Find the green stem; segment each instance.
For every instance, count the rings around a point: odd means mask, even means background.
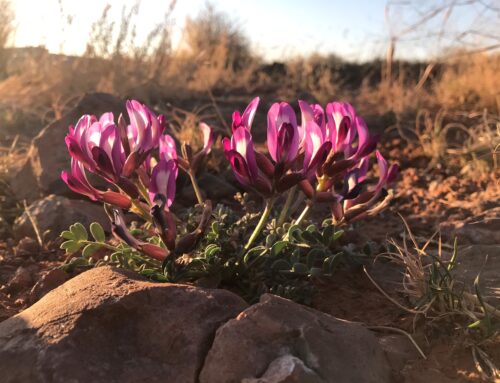
[[[204,202],[201,191],[198,184],[196,180],[196,178],[192,171],[191,170],[187,172],[190,178],[191,182],[193,186],[194,191],[196,195],[197,200],[200,205],[202,205],[205,203]]]
[[[98,242],[86,240],[87,241],[80,241],[86,245],[91,244],[93,244],[98,245],[107,249],[115,252],[119,250],[117,247],[110,245],[104,242]]]
[[[290,189],[288,193],[287,198],[281,212],[277,222],[277,226],[280,227],[282,226],[286,218],[294,197],[297,186],[296,185]]]
[[[308,214],[311,208],[312,204],[308,203],[295,223],[296,225],[300,225],[305,218]]]
[[[265,209],[258,223],[248,241],[244,248],[244,250],[248,250],[262,230],[268,218],[274,203],[274,198],[271,198],[266,201],[266,204]]]

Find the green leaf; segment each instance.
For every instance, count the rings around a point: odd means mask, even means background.
[[[140,236],[144,234],[144,231],[143,230],[139,228],[135,228],[130,230],[130,234],[135,237],[136,237]]]
[[[317,231],[317,229],[316,225],[312,224],[310,224],[306,229],[306,231],[312,233]]]
[[[333,241],[335,241],[339,239],[344,233],[344,231],[342,230],[338,230],[340,231],[335,231],[334,235],[333,236]]]
[[[219,234],[220,232],[220,223],[216,221],[214,221],[211,226],[212,231],[216,234]]]
[[[271,256],[274,257],[278,256],[281,252],[285,249],[289,242],[287,241],[277,241],[272,247],[270,253]]]
[[[332,274],[339,264],[341,260],[341,256],[344,254],[341,252],[335,254],[330,256],[323,261],[323,272],[326,274]]]
[[[78,242],[73,240],[69,240],[64,242],[63,242],[60,247],[62,249],[66,250],[66,253],[70,254],[73,253],[77,252],[81,247],[81,244]]]
[[[69,230],[65,230],[60,234],[60,238],[61,237],[68,240],[74,240],[75,238],[74,234],[70,231]]]
[[[298,262],[293,264],[292,270],[294,273],[303,274],[308,274],[308,270],[309,271],[306,265]]]
[[[299,242],[303,240],[301,236],[302,231],[298,225],[293,225],[289,228],[288,233],[288,238],[291,239],[295,240]]]
[[[317,244],[316,239],[313,233],[309,231],[305,231],[301,233],[301,236],[304,241],[310,244]]]
[[[266,238],[266,247],[271,248],[275,243],[277,239],[277,238],[276,234],[269,234]]]
[[[311,268],[315,266],[318,262],[318,260],[323,260],[326,256],[327,255],[324,250],[316,248],[310,250],[308,254],[307,253],[306,261],[308,268]]]
[[[74,235],[76,240],[84,241],[88,240],[88,234],[86,228],[80,223],[78,222],[70,226],[70,230]]]
[[[272,270],[277,271],[287,271],[291,269],[291,264],[287,261],[283,259],[279,259],[272,263],[271,268]]]
[[[291,262],[294,263],[300,262],[301,255],[300,248],[299,250],[298,248],[293,251],[291,256],[290,259]]]
[[[245,264],[247,264],[252,256],[256,255],[259,256],[263,255],[266,253],[267,249],[265,246],[256,246],[256,247],[249,249],[245,255],[243,260]]]
[[[106,239],[104,230],[102,226],[97,222],[93,222],[90,226],[90,231],[95,241],[100,242],[104,242],[105,240]]]
[[[84,258],[88,258],[94,253],[102,247],[98,244],[87,244],[82,251],[82,255]]]
[[[325,246],[330,246],[333,240],[334,240],[335,228],[333,225],[329,225],[324,228],[322,232],[322,241]]]
[[[322,269],[317,267],[312,267],[311,269],[310,267],[310,272],[309,272],[311,276],[316,277],[320,277],[324,275]]]
[[[81,257],[74,257],[76,258],[72,258],[68,264],[62,265],[62,269],[69,272],[79,267],[86,267],[90,266],[88,260]]]
[[[205,248],[205,252],[204,253],[206,258],[210,258],[214,256],[221,251],[221,249],[218,245],[214,244],[210,244]]]

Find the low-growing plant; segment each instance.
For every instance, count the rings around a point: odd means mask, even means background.
[[[450,168],[456,167],[460,168],[462,173],[466,173],[474,176],[478,173],[485,174],[490,174],[498,169],[498,154],[497,149],[500,144],[500,119],[498,115],[490,114],[486,109],[479,113],[450,112],[445,109],[441,109],[433,116],[429,110],[422,109],[417,112],[415,126],[411,128],[404,127],[400,122],[397,126],[400,134],[406,141],[416,143],[422,148],[424,155],[431,159],[430,168],[440,165],[444,165]]]
[[[195,151],[189,143],[183,141],[178,154],[176,139],[163,133],[166,123],[163,116],[157,116],[144,105],[136,101],[127,101],[128,123],[121,114],[115,123],[113,113],[106,113],[98,119],[94,116],[83,115],[74,128],[70,127],[66,143],[72,158],[71,171],[62,173],[62,178],[73,191],[103,203],[110,220],[113,239],[107,240],[102,226],[94,222],[89,228],[92,238],[83,225],[76,223],[60,235],[65,239],[61,246],[68,254],[80,253],[63,266],[70,269],[108,264],[129,268],[157,281],[188,282],[203,286],[230,288],[251,302],[267,291],[306,303],[310,300],[313,279],[330,275],[341,265],[356,261],[349,252],[342,252],[337,240],[342,234],[341,227],[377,213],[387,206],[392,194],[385,191],[386,185],[394,180],[398,169],[395,165],[389,166],[378,150],[376,154],[379,170],[379,180],[373,183],[368,177],[369,157],[376,150],[377,138],[370,136],[366,125],[349,104],[336,102],[327,104],[326,114],[322,107],[299,101],[303,119],[298,126],[292,106],[282,102],[273,104],[268,113],[268,154],[254,150],[251,129],[260,98],[255,98],[242,114],[234,112],[232,118],[232,137],[222,139],[224,152],[239,183],[253,194],[238,195],[241,207],[234,209],[205,200],[196,180],[196,175],[212,148],[214,137],[211,127],[201,121],[199,126],[203,137],[202,149]],[[176,180],[179,170],[185,172],[191,181],[198,204],[176,215],[170,209],[176,195]],[[330,218],[315,217],[306,224],[312,206],[324,203],[331,211]],[[87,180],[87,171],[98,176],[110,186],[107,190],[98,190]],[[304,210],[297,215],[291,205],[299,205],[304,200]],[[261,198],[264,202],[264,211],[257,208]]]
[[[415,237],[404,219],[405,230],[401,243],[393,239],[389,240],[389,250],[379,256],[390,260],[403,268],[402,292],[409,301],[408,307],[401,304],[382,290],[365,269],[368,276],[378,289],[390,300],[401,308],[415,315],[415,320],[423,315],[427,320],[425,324],[441,326],[445,323],[451,323],[455,332],[465,338],[466,344],[470,347],[476,367],[484,379],[493,380],[500,377],[500,371],[484,349],[486,345],[495,341],[498,336],[500,328],[500,310],[487,303],[481,292],[480,285],[480,272],[476,277],[472,286],[466,285],[455,271],[459,255],[458,241],[456,237],[452,246],[448,246],[449,252],[444,250],[445,247],[440,236],[435,241],[436,233],[422,245]]]

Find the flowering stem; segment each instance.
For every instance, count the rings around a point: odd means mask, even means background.
[[[281,211],[280,215],[278,219],[277,224],[278,227],[282,226],[286,218],[294,197],[297,186],[294,186],[289,190],[286,201]]]
[[[265,210],[264,211],[258,223],[248,241],[244,248],[244,250],[248,250],[262,230],[268,218],[274,203],[274,198],[269,198],[266,202]]]
[[[196,180],[196,178],[192,170],[189,170],[188,173],[189,176],[198,202],[201,205],[205,204],[202,196],[201,191],[198,184]]]

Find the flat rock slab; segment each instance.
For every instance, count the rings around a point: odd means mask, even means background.
[[[218,329],[200,375],[200,383],[211,383],[220,382],[229,383],[252,382],[267,383],[290,382],[380,383],[389,382],[391,378],[389,365],[384,352],[373,334],[361,325],[337,319],[331,316],[272,295],[264,295],[258,304],[253,305]]]
[[[100,267],[88,271],[72,279],[49,293],[28,309],[0,324],[0,369],[3,383],[40,382],[121,382],[197,382],[199,372],[212,342],[216,329],[246,308],[247,304],[239,297],[227,291],[195,288],[191,286],[151,282],[143,279],[134,273],[109,267]]]

